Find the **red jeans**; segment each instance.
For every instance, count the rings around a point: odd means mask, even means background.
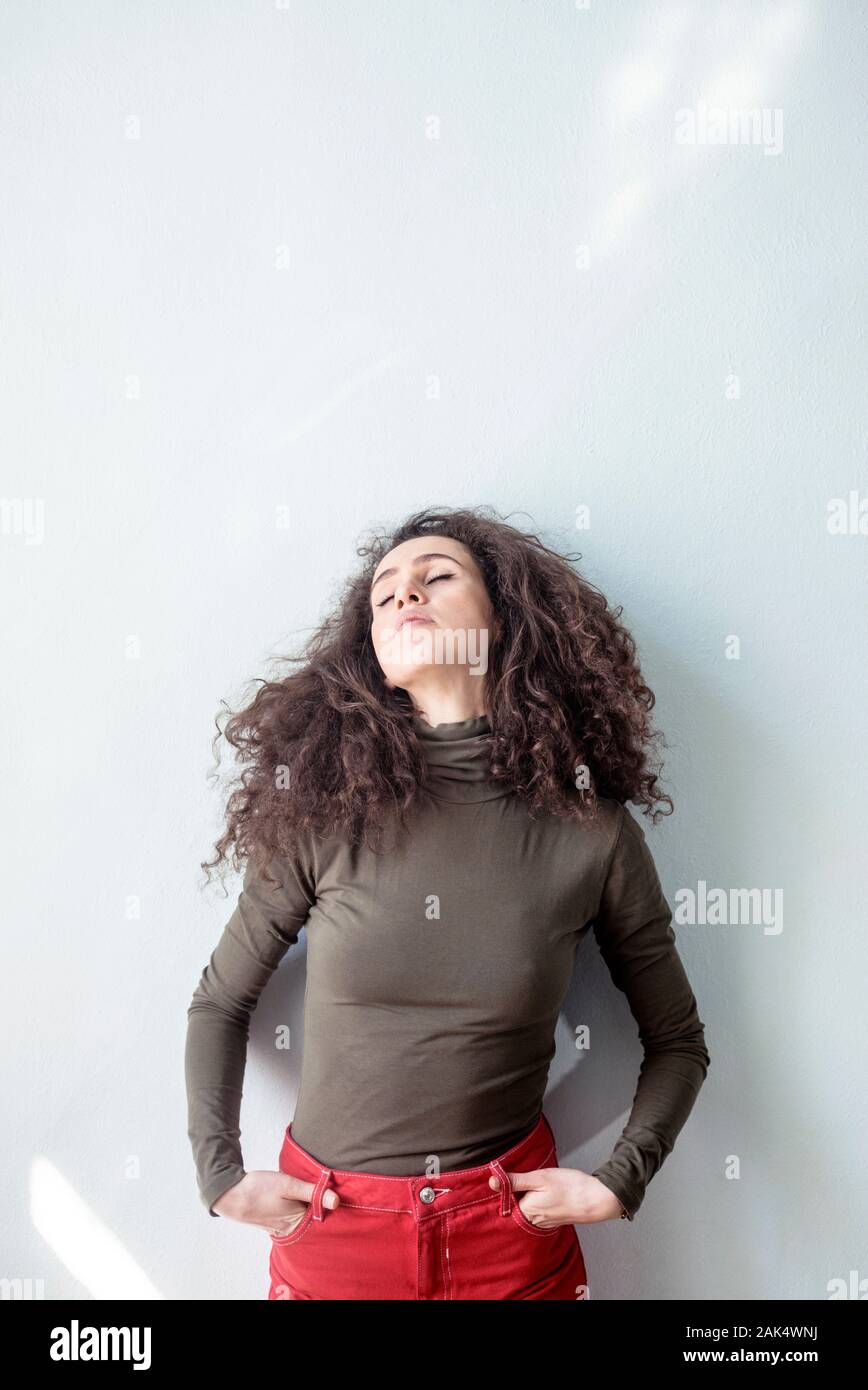
[[[436,1176],[394,1176],[330,1169],[297,1144],[288,1125],[279,1158],[280,1171],[316,1184],[312,1199],[295,1229],[287,1236],[271,1238],[269,1300],[575,1300],[588,1298],[585,1264],[575,1227],[571,1223],[548,1230],[538,1228],[525,1217],[505,1173],[559,1166],[554,1135],[543,1113],[532,1131],[509,1151],[481,1166],[444,1172]],[[337,1208],[324,1207],[322,1199],[327,1186],[341,1197]],[[492,1173],[502,1180],[499,1192],[488,1185]]]

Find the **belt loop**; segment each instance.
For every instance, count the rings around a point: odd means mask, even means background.
[[[322,1199],[327,1186],[332,1175],[332,1169],[323,1167],[314,1188],[310,1204],[312,1208],[313,1219],[322,1221],[325,1208]]]
[[[489,1166],[499,1179],[501,1186],[500,1190],[501,1200],[501,1214],[505,1216],[510,1214],[513,1196],[511,1186],[506,1174],[502,1166],[497,1159],[491,1161]]]

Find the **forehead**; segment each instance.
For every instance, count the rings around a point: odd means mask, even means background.
[[[426,556],[445,556],[458,560],[469,569],[476,567],[472,554],[464,544],[448,537],[429,535],[410,539],[395,547],[385,555],[377,568],[375,579],[381,577],[387,570],[391,571],[406,565],[411,565],[416,562],[427,563]]]

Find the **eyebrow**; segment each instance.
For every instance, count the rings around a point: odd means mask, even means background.
[[[461,562],[451,555],[439,552],[429,552],[415,556],[411,563],[414,565],[424,563],[436,558],[444,558],[462,567]],[[390,567],[380,573],[371,586],[371,593],[376,585],[383,579],[397,572],[397,567]]]

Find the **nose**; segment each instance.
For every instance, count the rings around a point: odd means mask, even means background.
[[[421,602],[421,596],[418,587],[408,580],[402,583],[397,583],[395,591],[395,607],[399,608],[409,603],[417,603]]]

